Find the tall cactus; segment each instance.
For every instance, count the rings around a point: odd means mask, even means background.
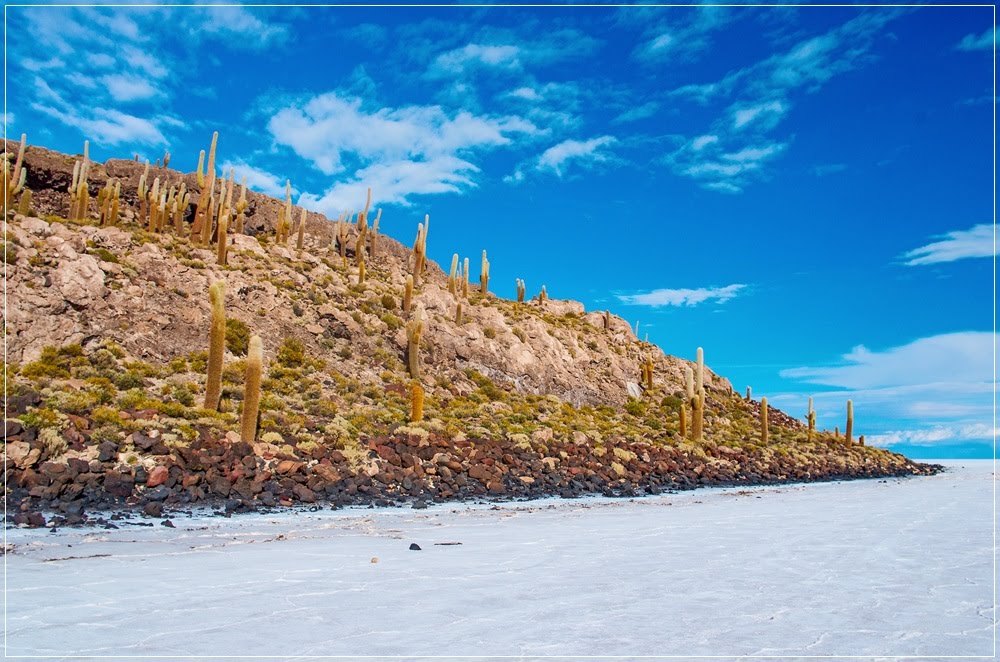
[[[685,384],[685,393],[688,400],[690,400],[695,395],[694,380],[694,374],[690,366],[684,366]]]
[[[654,365],[651,357],[647,357],[644,363],[644,374],[646,390],[650,392],[653,388],[653,383]]]
[[[457,296],[457,279],[459,260],[459,256],[456,252],[452,257],[448,280],[448,290],[453,296]]]
[[[816,413],[813,407],[813,398],[809,397],[808,401],[807,422],[808,428],[807,437],[808,441],[812,442],[816,428]]]
[[[752,389],[750,385],[747,385],[746,389],[745,400],[748,402],[752,400]]]
[[[460,325],[463,323],[463,306],[462,301],[458,300],[456,304],[455,324]]]
[[[217,264],[225,266],[227,263],[228,237],[228,213],[220,215],[218,224],[217,241]]]
[[[410,384],[411,408],[409,422],[414,423],[419,422],[423,420],[423,410],[425,393],[423,388],[418,380],[414,379]]]
[[[13,199],[22,188],[23,190],[26,180],[26,170],[23,166],[23,160],[26,147],[26,134],[22,133],[17,155],[13,170],[10,169],[9,156],[5,151],[3,167],[4,189],[4,214],[5,218],[9,209],[13,207]]]
[[[761,443],[765,445],[768,443],[768,404],[767,397],[761,397],[760,413]]]
[[[469,258],[464,258],[462,274],[462,285],[463,297],[468,300],[470,287],[469,282]]]
[[[690,401],[692,410],[692,438],[696,441],[701,441],[703,437],[704,408],[705,404],[705,391],[702,389],[692,397]]]
[[[605,310],[603,314],[603,326],[604,330],[610,330],[611,326],[611,315],[609,310]]]
[[[418,230],[413,249],[414,262],[413,273],[415,286],[419,286],[426,263],[426,240],[429,227],[429,215],[425,215],[425,219],[424,223],[418,224]]]
[[[246,195],[247,190],[246,181],[246,176],[242,176],[240,196],[236,205],[235,210],[237,215],[235,231],[239,234],[243,234],[245,230],[245,213],[248,206]]]
[[[379,208],[371,228],[370,252],[370,256],[374,261],[377,251],[377,243],[379,235],[379,227],[382,210],[383,209]]]
[[[249,339],[246,366],[243,407],[241,419],[241,441],[252,444],[256,439],[260,398],[260,389],[263,366],[262,340],[259,335],[254,335]]]
[[[303,250],[304,244],[304,235],[307,213],[306,209],[303,208],[301,213],[297,237],[296,246],[297,250]]]
[[[200,238],[202,244],[207,245],[210,238],[210,228],[206,234],[205,224],[211,225],[211,210],[212,202],[211,197],[214,191],[216,173],[215,172],[215,161],[218,136],[217,130],[213,135],[209,151],[206,177],[199,177],[200,194],[196,208],[195,221],[192,230],[192,238],[196,239]],[[209,238],[205,238],[208,233]]]
[[[517,303],[523,303],[525,298],[526,292],[526,288],[525,283],[521,278],[516,279],[516,283]]]
[[[702,347],[698,347],[696,353],[697,369],[695,377],[695,389],[700,392],[703,388],[704,384],[704,352]]]
[[[544,304],[548,297],[546,287],[543,283],[540,292],[538,296],[539,305],[544,305]]]
[[[686,409],[685,405],[682,401],[679,407],[679,435],[681,439],[687,438],[686,413]]]
[[[853,439],[852,435],[853,431],[854,414],[853,409],[853,402],[849,399],[847,402],[847,418],[845,432],[845,440],[847,445],[851,445],[853,443]]]
[[[414,279],[412,274],[408,274],[406,277],[404,287],[404,292],[401,305],[404,313],[409,313],[411,307],[414,288]]]
[[[488,293],[488,288],[490,264],[487,258],[487,251],[483,250],[482,254],[480,284],[481,282],[481,294],[485,297]]]
[[[208,365],[208,369],[204,407],[213,410],[218,408],[220,400],[226,324],[225,317],[225,282],[216,280],[209,288],[209,294],[211,305],[211,314]]]
[[[412,318],[406,323],[407,342],[407,360],[409,373],[412,379],[416,380],[420,380],[420,367],[419,346],[420,340],[424,330],[424,312],[422,306],[417,306]]]

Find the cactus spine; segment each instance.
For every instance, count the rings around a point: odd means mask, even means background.
[[[481,293],[484,297],[488,294],[489,272],[490,264],[487,258],[487,251],[483,249],[482,255],[480,284],[481,282]]]
[[[241,418],[241,441],[251,444],[256,439],[263,360],[262,343],[260,336],[254,335],[249,339],[246,367],[242,417]]]
[[[424,329],[423,308],[418,305],[413,316],[406,324],[406,330],[408,343],[407,348],[407,357],[409,374],[413,380],[420,380],[420,375],[419,343]]]
[[[853,404],[852,400],[847,400],[847,418],[845,432],[845,440],[847,445],[851,445],[853,441],[852,437],[853,429],[853,418],[854,420]]]
[[[813,407],[813,398],[809,396],[808,403],[807,422],[808,426],[807,439],[812,442],[816,427],[816,413]]]
[[[519,278],[516,281],[517,303],[523,303],[525,298],[526,292],[526,287],[524,281]]]
[[[766,445],[768,442],[768,402],[766,396],[761,398],[760,411],[761,441],[761,443]]]
[[[448,290],[453,296],[457,296],[457,276],[459,260],[459,255],[455,253],[452,258],[449,274],[448,283]]]
[[[701,441],[703,437],[703,415],[705,403],[705,391],[702,389],[691,398],[692,418],[692,438],[696,441]]]
[[[408,314],[410,311],[414,287],[414,279],[412,274],[408,274],[405,281],[404,288],[404,292],[402,300],[402,308],[403,312]]]
[[[423,420],[424,390],[419,381],[415,379],[410,382],[411,407],[409,419],[411,423],[419,422]]]
[[[225,350],[225,282],[217,281],[209,287],[209,295],[211,306],[210,339],[209,345],[208,368],[204,408],[214,410],[218,408],[220,399],[224,348]]]

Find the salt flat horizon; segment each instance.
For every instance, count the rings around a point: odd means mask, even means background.
[[[267,655],[281,660],[303,655],[488,656],[678,655],[761,656],[830,655],[896,656],[993,655],[994,646],[993,460],[941,461],[949,470],[937,476],[755,487],[713,488],[625,500],[596,497],[493,504],[435,504],[425,510],[359,508],[241,515],[226,519],[204,513],[172,519],[176,528],[127,526],[117,529],[7,530],[5,628],[7,655],[103,656]]]

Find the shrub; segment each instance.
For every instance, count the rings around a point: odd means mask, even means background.
[[[247,354],[249,339],[251,334],[248,326],[240,320],[231,317],[226,319],[225,341],[226,347],[231,353],[237,356],[244,356]]]
[[[285,339],[279,348],[276,357],[277,362],[283,367],[294,368],[302,366],[305,361],[305,347],[301,341],[292,337]]]

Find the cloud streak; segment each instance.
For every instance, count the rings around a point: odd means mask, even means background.
[[[902,256],[907,266],[918,266],[951,262],[963,259],[992,257],[997,254],[994,242],[994,224],[979,224],[968,230],[952,231],[939,236],[939,240],[909,251]]]
[[[724,287],[714,287],[691,289],[657,289],[649,292],[626,295],[618,295],[617,298],[625,304],[655,307],[678,306],[693,306],[707,302],[724,303],[735,297],[748,286],[744,284],[732,284]]]

